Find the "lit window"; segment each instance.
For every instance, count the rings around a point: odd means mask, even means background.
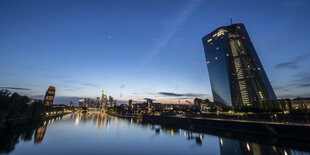
[[[209,64],[211,62],[208,61],[205,63]]]
[[[217,47],[216,50],[219,50],[219,47]]]
[[[213,45],[213,42],[211,42],[210,45]]]
[[[226,55],[227,56],[229,56],[228,52]]]
[[[212,38],[207,41],[207,42],[211,42],[212,40]]]
[[[261,68],[256,68],[259,70],[261,70]]]
[[[217,33],[212,36],[214,37],[218,37],[224,35],[226,34],[224,33],[228,31],[224,29],[220,29]]]
[[[263,95],[261,91],[259,91],[260,98],[263,99],[264,99]]]
[[[219,57],[215,57],[215,60],[219,59],[217,58]]]

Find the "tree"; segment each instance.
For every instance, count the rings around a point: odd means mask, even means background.
[[[292,104],[290,99],[287,99],[288,108],[290,113],[294,112],[293,111],[293,109]]]

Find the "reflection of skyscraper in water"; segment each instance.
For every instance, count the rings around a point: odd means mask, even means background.
[[[103,114],[101,112],[99,115],[97,127],[97,133],[98,133],[100,128],[102,128],[104,120]]]
[[[271,144],[262,144],[251,142],[245,141],[241,141],[233,139],[227,138],[219,137],[220,149],[221,155],[237,155],[241,154],[246,155],[257,155],[274,154],[289,155],[290,153],[289,151],[284,148],[282,148],[270,145]]]
[[[232,139],[228,138],[225,138],[219,137],[220,147],[220,149],[221,155],[239,155],[243,153],[241,153],[241,149],[240,142],[237,140]]]
[[[241,141],[240,143],[242,150],[243,154],[256,155],[274,154],[285,155],[290,155],[290,154],[289,150],[286,150],[285,148],[273,146],[272,145],[262,144],[250,142],[245,141]]]
[[[193,132],[189,130],[190,131],[184,131],[184,136],[189,140],[195,140],[196,144],[196,145],[200,146],[202,145],[202,141],[204,137],[205,136],[201,133],[193,133]]]
[[[36,129],[34,143],[37,144],[42,142],[40,141],[42,141],[46,131],[47,125],[48,123],[45,121],[43,125]]]

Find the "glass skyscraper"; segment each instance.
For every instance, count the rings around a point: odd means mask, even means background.
[[[249,106],[255,103],[261,103],[268,100],[276,100],[275,94],[265,72],[249,36],[245,28],[244,24],[233,24],[228,26],[220,27],[215,30],[204,37],[202,39],[210,80],[214,102],[225,104],[229,106],[233,106],[235,108],[239,108],[243,106]]]

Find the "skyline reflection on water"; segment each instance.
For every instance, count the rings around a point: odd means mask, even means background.
[[[259,143],[247,140],[241,140],[229,138],[226,136],[218,136],[186,130],[175,127],[169,127],[143,123],[142,119],[128,119],[118,118],[104,114],[100,112],[89,112],[85,113],[79,113],[67,115],[42,122],[39,126],[23,126],[19,128],[10,129],[6,133],[2,133],[0,149],[0,153],[19,154],[226,154],[293,154],[308,154],[310,153],[288,147],[275,146],[267,143]]]

